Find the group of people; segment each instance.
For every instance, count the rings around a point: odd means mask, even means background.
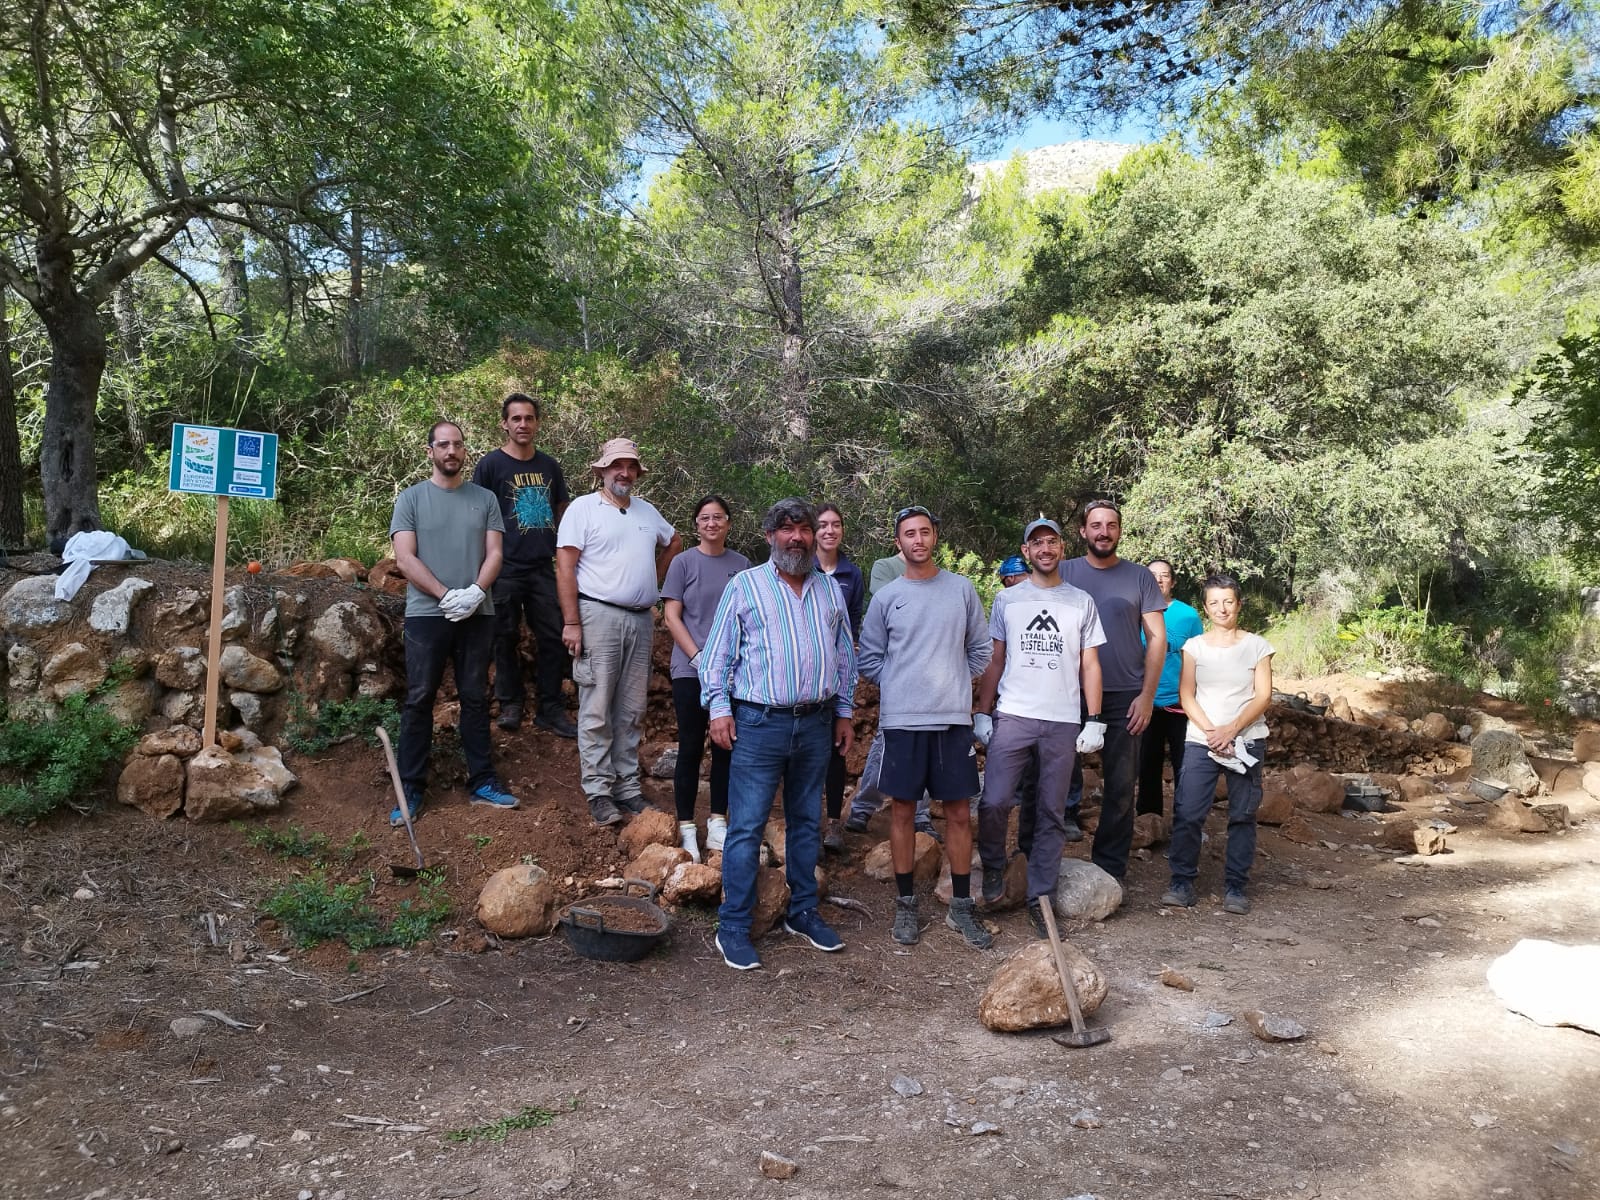
[[[838,507],[789,497],[772,506],[761,521],[769,557],[758,567],[729,546],[731,507],[714,494],[695,505],[693,547],[633,488],[647,472],[632,440],[611,438],[591,465],[595,489],[573,500],[558,463],[536,448],[539,402],[516,392],[501,404],[505,445],[481,457],[468,483],[461,427],[441,420],[428,433],[429,478],[401,492],[390,528],[397,562],[408,581],[405,632],[407,683],[398,766],[408,807],[423,811],[434,699],[447,661],[454,667],[472,802],[515,809],[489,761],[488,666],[493,659],[500,726],[518,729],[525,701],[518,642],[525,621],[537,645],[536,726],[578,742],[582,785],[594,823],[609,826],[645,809],[637,757],[649,680],[655,604],[673,641],[670,676],[680,742],[673,787],[682,846],[696,862],[703,855],[695,815],[707,742],[711,758],[704,850],[722,852],[723,897],[715,943],[728,966],[745,971],[762,965],[751,937],[762,837],[781,786],[790,900],[783,927],[823,952],[844,946],[818,912],[817,861],[888,802],[897,898],[891,936],[909,946],[924,931],[913,884],[917,832],[933,832],[929,802],[942,803],[953,894],[945,923],[978,949],[991,945],[969,877],[976,843],[982,901],[994,904],[1004,893],[1010,811],[1020,804],[1018,848],[1026,858],[1030,924],[1042,938],[1066,842],[1080,839],[1081,756],[1100,753],[1103,797],[1090,857],[1119,882],[1127,872],[1136,812],[1164,812],[1163,776],[1170,761],[1175,793],[1165,905],[1194,906],[1202,827],[1225,772],[1229,802],[1224,909],[1247,912],[1273,648],[1238,628],[1242,591],[1230,576],[1208,576],[1201,591],[1209,628],[1174,595],[1172,564],[1121,559],[1121,512],[1113,500],[1094,499],[1079,511],[1083,556],[1069,559],[1061,525],[1043,515],[1027,524],[987,615],[971,580],[938,567],[939,518],[919,504],[894,514],[895,552],[864,573],[842,553],[844,518]],[[841,821],[858,675],[879,685],[879,725],[848,820]],[[579,699],[576,725],[568,719],[560,688],[569,660]]]

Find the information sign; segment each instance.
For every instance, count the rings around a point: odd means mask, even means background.
[[[168,489],[178,492],[272,500],[276,499],[276,475],[278,438],[276,434],[206,426],[174,424]]]

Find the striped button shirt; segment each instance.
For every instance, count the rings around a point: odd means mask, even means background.
[[[730,716],[732,699],[784,707],[834,700],[835,715],[851,717],[858,669],[849,618],[838,584],[817,570],[808,573],[798,596],[770,562],[736,574],[723,592],[700,660],[701,700],[712,718]]]

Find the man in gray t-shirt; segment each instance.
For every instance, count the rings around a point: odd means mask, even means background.
[[[423,805],[432,737],[434,701],[447,664],[453,668],[459,700],[458,730],[468,768],[468,786],[472,802],[506,810],[518,807],[518,799],[501,788],[491,764],[487,693],[494,624],[489,592],[501,568],[503,523],[498,502],[492,493],[466,481],[462,474],[466,454],[463,433],[455,423],[441,420],[430,429],[427,452],[431,477],[404,490],[396,500],[390,528],[396,563],[408,582],[404,633],[407,681],[397,764],[407,806],[415,817]],[[404,823],[398,805],[391,814],[391,825]]]

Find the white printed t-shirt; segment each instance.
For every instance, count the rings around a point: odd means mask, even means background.
[[[642,609],[652,607],[659,599],[656,562],[658,549],[669,544],[676,531],[649,502],[636,498],[631,499],[625,511],[609,504],[593,491],[572,501],[561,519],[557,536],[557,548],[572,547],[580,551],[576,574],[580,594],[615,605]]]
[[[1202,636],[1184,642],[1183,654],[1195,662],[1196,702],[1214,725],[1230,723],[1249,703],[1254,696],[1254,674],[1260,661],[1274,654],[1274,649],[1264,638],[1252,633],[1242,633],[1238,641],[1231,646],[1221,647],[1209,645]],[[1264,719],[1258,719],[1238,735],[1251,742],[1267,737],[1268,729]],[[1195,722],[1189,721],[1185,741],[1206,744],[1206,734]]]
[[[1076,724],[1082,716],[1080,674],[1082,650],[1106,643],[1094,602],[1086,592],[1066,582],[1050,588],[1039,588],[1031,579],[995,594],[990,620],[990,636],[1005,647],[1005,658],[996,710],[1008,715]]]

